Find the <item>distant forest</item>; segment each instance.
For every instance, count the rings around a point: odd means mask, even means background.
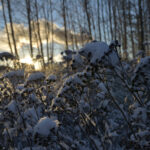
[[[0,16],[2,20],[0,24],[1,30],[1,43],[7,43],[12,54],[19,58],[20,52],[24,46],[28,47],[29,53],[32,59],[37,55],[41,55],[43,59],[43,64],[45,64],[44,56],[46,56],[48,61],[50,60],[53,61],[55,50],[59,48],[57,45],[61,46],[60,50],[68,49],[72,49],[74,50],[78,49],[86,43],[93,40],[104,41],[109,43],[113,40],[118,40],[122,46],[120,53],[123,58],[127,60],[132,57],[134,58],[138,50],[142,50],[144,52],[143,55],[149,55],[150,45],[150,4],[149,0],[41,0],[0,0],[1,4]]]

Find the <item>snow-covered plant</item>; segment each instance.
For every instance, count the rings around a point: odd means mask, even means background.
[[[117,54],[113,46],[111,44],[110,47],[104,42],[99,42],[95,41],[90,43],[89,43],[85,45],[82,49],[79,50],[79,54],[86,58],[91,65],[96,65],[100,64],[114,66],[117,64],[118,64],[118,59],[119,59]]]
[[[86,62],[84,60],[82,56],[78,53],[74,55],[73,56],[71,64],[71,68],[74,70],[81,71],[84,69],[85,65]]]
[[[71,50],[66,50],[62,52],[61,53],[63,61],[63,63],[65,63],[68,71],[69,68],[69,65],[72,60],[73,56],[76,52],[75,52]]]
[[[141,85],[139,86],[143,87],[146,91],[149,90],[150,80],[150,56],[148,56],[146,57],[141,59],[140,63],[138,64],[134,71],[132,79],[133,84],[136,86]]]
[[[0,148],[26,150],[37,149],[41,150],[50,149],[62,150],[60,149],[99,150],[107,149],[111,150],[122,149],[149,149],[150,145],[149,139],[150,139],[150,127],[149,77],[149,67],[150,57],[144,57],[138,65],[134,66],[128,62],[122,61],[117,50],[119,45],[118,41],[114,41],[109,45],[103,42],[94,41],[87,44],[75,54],[72,55],[70,63],[75,71],[70,71],[70,76],[65,74],[61,77],[60,73],[46,75],[45,73],[39,72],[32,73],[25,81],[22,78],[22,83],[16,84],[12,88],[12,73],[5,75],[0,81],[0,123],[3,123],[0,129]],[[18,78],[16,73],[15,77]]]
[[[33,72],[35,73],[31,73],[27,79],[26,82],[27,85],[33,84],[37,84],[36,85],[40,84],[44,81],[45,77],[44,73],[40,72]]]
[[[15,59],[15,55],[14,57],[11,53],[7,52],[1,52],[0,55],[0,60],[4,61],[5,59],[6,61],[10,59],[11,60]]]
[[[49,83],[54,82],[58,79],[57,78],[55,75],[50,75],[47,79],[47,80]]]
[[[14,88],[17,84],[22,83],[23,83],[24,79],[24,70],[16,70],[14,71],[8,72],[3,75],[3,79],[4,78],[10,79],[9,80],[12,84]]]
[[[53,135],[54,137],[57,131],[58,126],[58,122],[57,120],[53,120],[47,117],[42,117],[44,118],[41,118],[35,126],[34,129],[34,137],[35,143],[40,143],[40,145],[48,146],[47,145],[52,141],[50,140],[55,140],[52,137]],[[55,138],[57,138],[56,136]]]

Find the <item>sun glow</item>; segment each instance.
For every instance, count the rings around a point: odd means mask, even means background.
[[[26,57],[21,59],[20,58],[20,62],[25,64],[32,65],[33,65],[36,70],[39,70],[40,69],[40,65],[39,62],[34,62],[31,57]]]
[[[28,57],[20,59],[20,62],[23,63],[30,64],[28,65],[34,64],[32,58],[31,57]]]

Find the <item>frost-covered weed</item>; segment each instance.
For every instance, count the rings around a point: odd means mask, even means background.
[[[118,42],[114,41],[109,45],[103,42],[95,42],[97,41],[88,44],[76,53],[72,53],[68,63],[72,63],[72,69],[75,69],[68,78],[68,74],[61,78],[53,74],[47,76],[41,72],[32,73],[29,77],[24,80],[19,78],[19,71],[11,72],[6,74],[1,78],[0,85],[0,149],[39,150],[52,149],[60,150],[64,149],[95,150],[110,149],[108,150],[125,149],[150,149],[150,107],[149,82],[150,78],[149,69],[150,65],[149,61],[149,57],[143,58],[139,64],[135,67],[127,62],[122,62],[117,51]],[[77,66],[82,62],[84,62],[79,70]],[[69,56],[71,51],[67,51]]]

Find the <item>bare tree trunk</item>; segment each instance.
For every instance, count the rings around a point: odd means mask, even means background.
[[[11,44],[9,33],[7,23],[5,12],[4,2],[5,1],[1,0],[2,6],[3,16],[5,24],[6,31],[7,35],[8,44],[10,49],[11,54],[13,54],[13,50]]]
[[[43,46],[40,32],[40,28],[39,17],[38,11],[40,11],[38,9],[37,0],[35,0],[35,6],[36,12],[36,16],[37,30],[38,35],[40,46],[41,52],[43,64],[44,70],[45,68],[45,62],[44,57]]]
[[[117,2],[118,1],[114,0],[113,3],[113,14],[114,28],[114,36],[113,34],[114,40],[117,40],[117,21],[116,10],[118,6],[117,4],[116,6]]]
[[[33,58],[33,52],[32,39],[32,34],[31,21],[31,11],[30,4],[30,0],[25,0],[26,4],[27,17],[28,21],[28,26],[29,34],[30,46],[30,50],[31,58]]]
[[[71,27],[72,28],[71,15],[69,14],[71,14],[67,9],[66,17],[67,15],[68,21],[68,26],[70,33],[69,35],[71,36],[68,36],[68,39],[71,38],[71,42],[72,50],[74,50],[74,41],[73,32],[70,31],[72,31]]]
[[[51,63],[53,63],[54,51],[54,43],[53,36],[54,32],[53,25],[53,12],[52,5],[52,1],[50,0],[50,11],[51,25],[51,39],[52,37],[51,44]]]
[[[150,55],[150,50],[149,52],[150,48],[150,43],[147,41],[150,41],[150,35],[149,37],[150,33],[150,4],[149,0],[146,0],[145,4],[147,5],[146,9],[147,7],[146,12],[148,13],[145,13],[145,18],[146,22],[145,20],[146,29],[145,33],[146,35],[146,39],[143,39],[147,42],[146,46],[147,44],[147,50],[149,57]]]
[[[37,47],[38,53],[40,56],[40,52],[39,45],[38,36],[36,32],[35,26],[35,22],[34,20],[32,26],[33,32],[33,36],[35,36],[36,45]]]
[[[76,49],[78,49],[78,45],[77,36],[75,34],[76,32],[74,22],[72,13],[70,13],[70,16],[72,27],[74,34],[75,45]]]
[[[106,10],[104,16],[105,20],[106,34],[106,39],[110,41],[112,41],[111,31],[110,30],[110,26],[109,15],[105,15],[105,14],[109,14],[109,10],[108,5],[103,5],[106,7],[104,9]]]
[[[128,9],[129,13],[128,11],[129,15],[129,18],[128,16],[129,20],[130,32],[130,36],[132,47],[132,54],[134,59],[135,57],[135,49],[134,45],[133,32],[132,22],[131,9],[131,4],[130,0],[128,2]]]
[[[123,36],[123,50],[125,51],[124,55],[125,53],[125,59],[127,60],[128,59],[127,46],[127,25],[126,20],[126,16],[125,12],[126,14],[126,10],[125,6],[126,4],[124,0],[122,2],[123,16],[123,21],[124,19],[123,26],[123,31],[124,29]]]
[[[78,24],[80,31],[81,36],[80,34],[81,37],[81,43],[82,47],[84,43],[83,39],[83,35],[81,23],[80,21],[78,7],[77,9],[78,4],[76,4],[75,10],[76,8],[76,13]],[[76,2],[77,2],[77,1],[76,0]]]
[[[43,11],[45,22],[44,21],[45,31],[46,44],[47,54],[47,60],[49,64],[50,53],[49,55],[49,42],[50,30],[49,21],[48,23],[49,17],[48,13],[47,11],[47,16],[46,14],[46,10],[45,9],[46,9],[43,3]],[[47,3],[47,5],[48,5],[48,4]],[[48,11],[48,8],[47,10]]]
[[[64,24],[65,36],[65,45],[66,47],[64,48],[68,49],[68,40],[67,31],[67,27],[66,14],[66,0],[62,0],[62,11],[63,15],[62,13],[63,17]]]
[[[14,32],[12,18],[11,11],[10,0],[7,0],[7,2],[8,6],[7,4],[9,18],[11,30],[11,33],[13,41],[14,48],[16,57],[17,57],[18,60],[19,58],[18,51],[17,50],[15,37]]]
[[[100,19],[100,4],[99,0],[97,0],[97,10],[98,16],[97,21],[98,19],[97,23],[98,21],[98,25],[99,37],[100,42],[102,40],[101,36],[101,32]]]
[[[88,9],[89,1],[90,0],[84,0],[84,7],[86,14],[88,25],[90,37],[89,39],[92,40],[92,36],[91,27],[90,14]]]
[[[143,50],[143,54],[142,57],[146,56],[145,55],[145,51],[144,40],[144,32],[143,19],[143,15],[142,4],[142,0],[138,0],[138,5],[139,9],[138,7],[139,11],[139,16],[140,30],[140,50]]]
[[[122,27],[122,17],[121,17],[121,12],[119,11],[119,8],[117,9],[117,15],[118,15],[118,38],[119,38],[120,43],[122,43],[123,38],[122,39],[123,27]],[[119,51],[120,56],[122,56],[122,51],[121,50]],[[117,2],[118,3],[118,2]],[[118,4],[117,5],[118,5]]]
[[[91,11],[91,17],[93,29],[94,35],[95,40],[96,38],[96,30],[95,21],[93,9]]]
[[[104,39],[106,43],[106,36],[105,25],[104,12],[104,7],[103,0],[102,1],[102,19],[103,25],[104,35]]]
[[[113,33],[112,20],[111,13],[112,15],[111,11],[111,7],[112,5],[111,0],[108,0],[108,4],[109,14],[109,23],[111,36],[111,40],[114,40]]]

